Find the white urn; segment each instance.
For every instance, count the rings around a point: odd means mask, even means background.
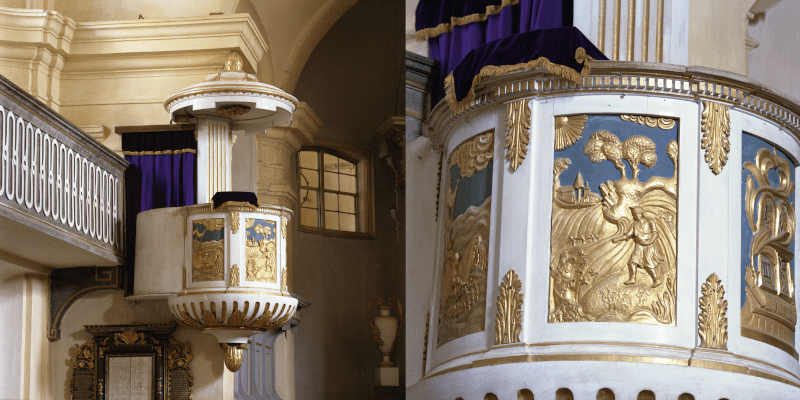
[[[375,297],[368,302],[368,321],[373,340],[375,341],[383,357],[379,367],[392,367],[396,365],[390,361],[390,354],[402,326],[402,306],[398,299],[392,297],[387,301],[387,305],[382,305],[382,299]],[[370,310],[373,302],[376,302],[380,315],[372,319]],[[391,310],[396,302],[398,310],[397,317],[391,316]]]

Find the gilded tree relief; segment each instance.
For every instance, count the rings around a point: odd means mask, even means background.
[[[192,242],[192,282],[209,281],[224,281],[224,219],[203,219],[193,221]]]
[[[440,303],[437,347],[450,341],[485,329],[486,298],[491,200],[494,141],[494,133],[490,131],[476,136],[459,145],[451,154],[448,163],[450,178],[445,207],[445,258],[441,270]]]
[[[588,115],[584,132],[570,146],[555,150],[554,165],[551,243],[549,322],[570,322],[593,321],[674,325],[676,320],[676,287],[678,124],[643,124],[615,116]]]
[[[246,218],[246,231],[247,239],[245,243],[246,247],[246,280],[256,282],[277,283],[277,250],[275,230],[277,222],[266,220]]]
[[[795,355],[794,336],[797,314],[794,283],[793,253],[795,245],[794,174],[795,165],[782,150],[752,135],[742,134],[743,165],[742,180],[743,208],[741,217],[742,251],[742,281],[741,302],[742,306],[741,329],[742,336],[765,342]]]

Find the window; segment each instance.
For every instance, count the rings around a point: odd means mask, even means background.
[[[304,148],[298,153],[300,220],[300,229],[306,231],[356,237],[372,237],[371,194],[371,164],[369,155],[353,149]]]

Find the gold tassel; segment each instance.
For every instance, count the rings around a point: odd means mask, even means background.
[[[489,15],[494,15],[499,14],[502,9],[508,6],[512,6],[518,4],[519,0],[503,0],[500,5],[486,6],[486,12],[482,14],[473,14],[462,17],[451,17],[450,23],[443,23],[435,27],[423,29],[416,32],[415,37],[417,41],[423,41],[430,38],[434,38],[444,33],[451,33],[454,26],[461,26],[476,22],[486,21]]]
[[[460,102],[456,98],[454,84],[453,71],[444,80],[445,98],[451,110],[456,113],[460,113],[466,110],[471,104],[475,97],[475,88],[481,80],[488,78],[500,76],[512,72],[534,69],[535,68],[546,68],[552,75],[560,76],[577,84],[582,84],[583,78],[591,74],[589,62],[593,60],[592,56],[587,55],[584,48],[580,47],[576,49],[575,58],[578,63],[583,64],[583,70],[579,73],[574,69],[563,65],[552,63],[545,57],[540,57],[534,60],[528,62],[511,65],[493,66],[489,65],[483,67],[473,79],[472,85],[467,95]]]

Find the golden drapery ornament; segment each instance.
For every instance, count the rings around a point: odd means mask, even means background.
[[[505,148],[506,148],[506,160],[510,162],[512,170],[516,170],[526,157],[530,139],[531,113],[527,99],[521,99],[507,104]]]
[[[449,23],[442,23],[437,26],[416,31],[415,36],[416,41],[423,41],[427,39],[436,37],[443,33],[447,33],[452,32],[453,27],[466,25],[472,23],[486,21],[490,15],[498,14],[504,7],[511,6],[518,4],[519,0],[504,0],[498,5],[490,5],[486,6],[485,12],[472,14],[461,17],[452,16]]]
[[[558,151],[566,149],[570,147],[575,143],[583,136],[588,119],[588,115],[561,116],[555,117],[555,150]]]
[[[238,233],[240,222],[239,213],[237,212],[231,212],[230,216],[231,222],[231,232],[234,234]]]
[[[719,278],[716,273],[712,273],[701,287],[702,296],[699,300],[699,307],[701,311],[698,317],[698,333],[701,339],[700,347],[723,350],[727,350],[727,310],[728,302],[724,298],[725,290]]]
[[[620,115],[620,118],[625,121],[629,121],[634,122],[640,125],[644,125],[653,128],[657,127],[661,129],[668,130],[672,129],[675,125],[675,119],[663,117],[659,117],[644,115]]]
[[[495,345],[503,344],[516,343],[520,342],[519,336],[522,329],[522,319],[523,315],[522,306],[524,294],[520,293],[521,289],[522,283],[518,275],[512,269],[507,272],[505,276],[505,282],[501,282],[500,289],[500,293],[497,298],[497,312],[495,322]]]
[[[754,162],[745,162],[743,168],[750,173],[746,179],[744,199],[745,212],[752,234],[748,262],[744,275],[746,298],[742,308],[741,331],[743,336],[770,344],[796,356],[793,336],[797,319],[794,280],[790,263],[793,259],[793,255],[796,224],[794,207],[790,200],[795,188],[790,175],[795,166],[788,160],[778,155],[776,150],[762,148],[756,152]],[[774,187],[770,182],[770,170],[777,170],[778,183]]]
[[[729,139],[730,131],[730,123],[729,106],[711,101],[702,101],[703,107],[701,125],[701,130],[703,134],[701,141],[701,148],[705,150],[705,160],[714,174],[719,174],[727,162],[727,155],[730,150],[730,143]]]
[[[460,101],[456,99],[453,71],[444,79],[445,93],[445,100],[452,111],[456,113],[461,113],[471,106],[475,98],[475,87],[484,79],[500,76],[509,73],[519,71],[529,70],[537,68],[545,68],[551,75],[559,76],[576,84],[582,84],[583,78],[591,74],[590,64],[588,63],[594,59],[586,53],[584,48],[578,47],[575,52],[575,58],[576,62],[583,65],[581,72],[567,66],[553,63],[545,57],[540,57],[534,60],[519,64],[495,66],[491,65],[484,66],[473,78],[473,82],[467,95]]]

